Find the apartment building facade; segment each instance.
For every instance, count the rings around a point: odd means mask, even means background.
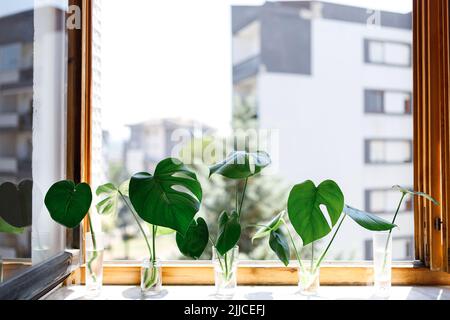
[[[24,179],[31,179],[32,138],[33,84],[33,56],[34,14],[32,10],[0,18],[0,30],[9,30],[9,32],[0,32],[0,183],[7,181],[17,182]]]
[[[233,95],[252,101],[257,112],[259,128],[278,129],[280,133],[278,174],[292,184],[311,179],[317,183],[325,179],[333,179],[341,185],[348,204],[377,214],[386,219],[392,219],[400,195],[390,187],[397,184],[409,187],[413,186],[412,72],[411,49],[412,35],[410,14],[386,12],[316,1],[268,2],[260,6],[232,6],[233,56]],[[338,259],[371,259],[371,234],[359,228],[351,221],[345,223],[330,257]],[[412,200],[407,199],[397,221],[399,228],[394,235],[394,259],[412,260],[414,256]]]

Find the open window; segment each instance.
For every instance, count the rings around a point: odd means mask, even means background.
[[[12,23],[7,17],[19,15],[34,22],[27,39],[0,39],[0,138],[16,144],[6,147],[0,142],[0,179],[17,184],[27,177],[34,181],[31,196],[32,226],[25,226],[25,234],[0,234],[0,243],[26,243],[32,253],[34,243],[44,243],[34,255],[3,254],[3,272],[18,271],[0,289],[17,285],[16,281],[33,274],[32,283],[43,290],[24,293],[20,289],[31,282],[27,279],[12,297],[36,297],[70,276],[69,281],[83,281],[84,271],[65,248],[84,248],[83,236],[89,229],[87,223],[74,232],[65,231],[51,223],[44,209],[39,210],[35,185],[41,185],[43,191],[53,182],[62,178],[91,182],[94,187],[111,180],[119,184],[127,175],[143,170],[150,172],[160,158],[180,154],[180,144],[193,140],[229,136],[238,129],[257,128],[271,131],[278,144],[270,144],[274,158],[273,175],[265,176],[251,185],[257,205],[249,206],[248,224],[268,220],[285,206],[283,196],[292,184],[308,179],[333,178],[340,182],[351,204],[386,216],[392,213],[390,186],[399,184],[429,193],[442,204],[439,208],[421,200],[408,201],[402,211],[402,232],[393,241],[401,253],[393,270],[393,284],[448,284],[448,223],[449,111],[449,9],[447,1],[402,0],[403,8],[371,10],[363,0],[359,6],[350,6],[334,1],[270,2],[253,6],[205,1],[178,2],[179,10],[173,11],[173,4],[136,1],[142,11],[114,1],[72,0],[49,8],[36,5],[0,14],[0,23]],[[137,284],[140,280],[140,259],[145,258],[145,249],[132,222],[119,214],[118,219],[96,219],[107,235],[105,257],[107,261],[104,282],[108,284]],[[366,284],[371,281],[370,252],[370,235],[349,226],[330,253],[330,262],[320,271],[323,284]],[[275,261],[265,244],[250,245],[253,230],[248,229],[241,243],[244,262],[239,269],[239,282],[243,284],[292,284],[297,282],[295,268],[285,268]],[[160,239],[164,261],[163,276],[165,284],[209,284],[214,281],[207,251],[200,262],[186,260],[176,253],[174,238],[167,236]],[[207,203],[202,214],[213,217],[229,200],[220,182],[220,192],[204,177]],[[200,172],[206,165],[200,156],[194,164]],[[117,24],[118,13],[128,17],[127,23]],[[65,28],[70,20],[74,28]],[[199,12],[209,12],[197,19]]]

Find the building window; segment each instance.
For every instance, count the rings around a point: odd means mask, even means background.
[[[412,140],[406,139],[367,139],[365,142],[365,160],[366,164],[395,164],[412,163]]]
[[[411,93],[407,92],[396,91],[376,90],[369,89],[365,91],[365,100],[364,104],[365,108],[365,113],[380,113],[389,114],[408,115],[412,114]]]
[[[365,210],[372,213],[379,214],[390,214],[395,213],[399,199],[399,192],[390,188],[386,188],[384,189],[369,189],[365,191]],[[400,212],[411,212],[413,209],[413,199],[408,196],[399,211]]]
[[[0,72],[7,71],[12,71],[18,69],[20,65],[20,61],[22,56],[21,44],[10,44],[6,45],[0,46]]]
[[[233,36],[233,64],[236,65],[256,56],[260,54],[261,44],[261,25],[259,21],[253,21],[252,23],[240,30],[235,34]]]
[[[366,39],[364,43],[365,43],[365,61],[366,63],[387,65],[403,67],[411,67],[411,45],[407,43],[390,41],[374,40],[370,40]]]

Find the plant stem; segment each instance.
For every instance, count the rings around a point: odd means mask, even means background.
[[[157,258],[156,255],[156,240],[157,226],[153,225],[152,226],[152,237],[153,253],[153,263],[155,263]]]
[[[120,195],[123,201],[129,210],[132,214],[134,218],[137,223],[140,230],[145,240],[147,247],[149,251],[149,257],[153,256],[152,255],[152,250],[148,239],[144,229],[141,223],[140,222],[138,217],[136,213],[129,203],[128,202],[125,196],[119,191],[119,195]]]
[[[299,263],[300,269],[303,270],[304,270],[304,267],[301,260],[300,255],[295,244],[294,238],[293,237],[288,227],[288,226],[284,220],[283,218],[282,221],[287,230],[288,234],[294,249],[296,257]]]
[[[93,227],[92,220],[89,212],[87,215],[88,219],[89,227],[91,233],[91,237],[93,246],[93,252],[92,256],[89,260],[87,264],[88,269],[91,276],[94,282],[98,281],[97,280],[96,275],[93,273],[92,268],[92,264],[97,257],[98,255],[97,250],[97,246],[94,228]]]
[[[329,250],[334,240],[342,225],[346,217],[346,215],[345,213],[339,224],[334,234],[327,247],[323,253],[320,257],[315,267],[312,271],[312,273],[316,273],[315,272],[322,262]]]
[[[384,258],[382,270],[384,271],[386,266],[387,260],[387,253],[389,245],[390,240],[392,235],[392,228],[389,232],[385,247],[384,256]],[[397,208],[393,219],[392,224],[395,224],[396,219],[400,210],[402,203],[406,195],[406,193],[402,193],[402,196],[400,200]]]
[[[240,203],[238,214],[240,218],[241,214],[242,208],[245,196],[248,183],[248,178],[246,178],[245,181],[244,187],[241,200]]]

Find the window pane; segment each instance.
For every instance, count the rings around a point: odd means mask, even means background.
[[[390,92],[386,92],[385,97],[385,105],[386,113],[401,114],[407,114],[411,112],[410,107],[409,109],[410,98],[410,94],[408,93]]]
[[[268,134],[262,147],[272,155],[273,165],[262,175],[251,179],[244,207],[243,224],[259,224],[268,220],[286,207],[286,201],[291,187],[310,178],[317,184],[326,179],[333,179],[342,187],[348,204],[365,209],[367,201],[387,219],[392,219],[391,208],[398,204],[395,195],[382,193],[367,197],[366,190],[385,190],[394,185],[413,186],[413,169],[411,156],[412,122],[410,94],[412,90],[412,70],[409,64],[412,39],[411,0],[401,0],[382,3],[370,0],[294,1],[210,1],[206,0],[178,1],[168,3],[142,0],[130,0],[126,7],[118,1],[96,1],[99,22],[95,34],[99,36],[94,68],[101,98],[95,105],[98,126],[96,133],[97,167],[93,168],[96,186],[109,181],[119,184],[136,172],[151,171],[163,157],[193,154],[195,161],[191,165],[196,171],[205,191],[200,215],[206,219],[215,237],[218,214],[234,206],[235,182],[222,179],[209,179],[207,166],[213,163],[204,155],[210,145],[219,141],[229,146],[239,131],[251,128]],[[102,217],[103,227],[108,237],[106,259],[142,259],[148,255],[139,229],[125,208],[121,208],[117,217]],[[347,220],[327,257],[332,260],[362,260],[368,256],[367,245],[372,235]],[[250,243],[254,229],[246,228],[240,243],[242,259],[275,259],[265,240]],[[161,259],[181,259],[172,234],[159,239],[159,254]],[[412,206],[399,217],[400,230],[393,237],[414,237]],[[411,248],[406,258],[404,250],[395,259],[413,259]],[[322,240],[317,249],[326,245],[328,238]],[[201,258],[210,259],[210,249]],[[125,19],[118,25],[116,16]]]
[[[383,113],[384,111],[384,95],[383,91],[370,90],[366,90],[365,93],[365,111],[368,113]]]
[[[411,54],[409,45],[392,43],[386,43],[385,46],[385,62],[390,64],[403,65],[405,66],[410,64],[410,60]]]
[[[4,0],[0,2],[0,282],[10,279],[32,265],[39,263],[62,251],[65,245],[63,229],[52,222],[43,202],[45,191],[56,181],[65,177],[66,116],[65,97],[66,86],[67,42],[65,24],[66,1],[26,1]]]
[[[374,41],[370,41],[369,44],[369,61],[375,63],[381,63],[385,62],[385,47],[383,43],[381,42]]]

